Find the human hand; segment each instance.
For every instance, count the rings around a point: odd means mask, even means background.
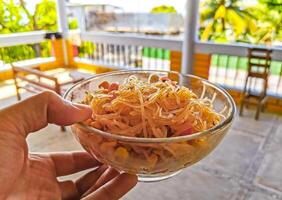
[[[111,200],[118,199],[128,192],[137,182],[136,175],[120,174],[116,171],[103,165],[85,152],[62,153],[40,154],[29,154],[26,139],[28,134],[39,130],[51,123],[59,125],[69,125],[79,121],[83,121],[91,116],[91,109],[86,106],[82,105],[71,104],[63,100],[57,95],[51,92],[44,92],[0,111],[0,199],[47,199],[53,200],[58,199]],[[58,182],[57,177],[75,173],[87,169],[97,167],[74,182],[70,181]]]

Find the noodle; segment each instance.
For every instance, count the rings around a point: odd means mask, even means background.
[[[159,138],[177,136],[191,134],[211,128],[220,122],[222,118],[222,114],[216,113],[213,109],[212,105],[216,98],[214,94],[211,100],[205,97],[206,86],[203,84],[203,90],[200,98],[188,88],[179,85],[165,77],[161,78],[155,75],[151,75],[146,81],[139,80],[136,76],[131,76],[125,80],[123,84],[118,85],[117,89],[111,90],[111,83],[103,85],[110,85],[105,89],[101,84],[97,90],[92,93],[88,92],[83,102],[91,106],[93,113],[90,125],[93,124],[97,127],[102,127],[101,129],[110,133],[135,137],[154,138]]]

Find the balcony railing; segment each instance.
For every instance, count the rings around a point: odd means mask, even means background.
[[[93,64],[116,68],[119,69],[130,68],[155,69],[170,70],[170,50],[176,50],[181,51],[182,44],[181,40],[174,39],[170,38],[148,37],[134,35],[114,34],[88,33],[81,34],[82,43],[78,49],[78,57],[84,61],[91,61]]]
[[[52,48],[50,40],[46,39],[46,31],[37,31],[35,32],[22,33],[10,34],[6,34],[0,35],[0,71],[7,70],[11,68],[10,64],[13,63],[17,65],[25,67],[37,65],[48,62],[54,61],[56,59],[52,55]]]
[[[94,65],[103,66],[110,68],[123,69],[134,69],[138,68],[147,69],[157,69],[170,70],[171,63],[171,51],[182,51],[182,42],[181,38],[173,37],[147,36],[140,36],[132,34],[93,33],[89,32],[80,34],[81,44],[74,47],[75,61],[86,62]],[[235,45],[223,44],[203,43],[197,42],[194,47],[195,53],[211,54],[212,56],[209,77],[210,80],[225,87],[239,90],[243,90],[244,81],[246,76],[247,66],[247,49],[251,46],[247,45]],[[28,65],[32,65],[31,59],[35,65],[41,62],[53,61],[55,59],[52,55],[50,41],[46,40],[46,32],[33,32],[31,33],[12,34],[0,36],[0,70],[4,69],[8,66],[7,63],[14,62],[20,62],[23,67],[27,62],[21,60],[28,60]],[[282,48],[273,48],[271,71],[268,91],[269,95],[282,97]],[[253,86],[253,90],[257,90],[261,87],[259,81],[254,81]],[[47,57],[46,59],[41,57]]]
[[[209,79],[213,82],[217,83],[227,88],[238,90],[243,90],[247,74],[248,61],[246,57],[242,57],[226,55],[222,54],[213,54],[210,69],[209,75]],[[268,83],[268,88],[267,92],[269,96],[282,97],[282,62],[276,61],[271,61],[270,73]],[[257,92],[261,91],[263,87],[263,83],[258,78],[252,82],[251,87],[252,91]]]
[[[179,38],[175,38],[139,36],[132,34],[88,33],[81,34],[82,44],[78,50],[78,57],[94,64],[121,69],[128,68],[159,69],[170,70],[170,51],[182,51],[182,40]],[[244,86],[245,80],[247,73],[247,59],[246,57],[248,48],[258,46],[254,46],[245,44],[223,44],[205,43],[197,42],[194,47],[196,53],[211,54],[212,58],[209,74],[209,79],[214,82],[219,84],[227,88],[238,90],[242,90]],[[268,95],[282,97],[282,48],[273,48],[271,69],[269,80]],[[252,83],[252,90],[261,90],[262,84],[258,79]]]
[[[195,47],[195,52],[207,53],[212,54],[212,59],[210,69],[209,78],[211,81],[219,84],[226,88],[234,89],[239,91],[243,90],[247,73],[248,62],[246,57],[248,48],[253,47],[262,47],[264,46],[259,46],[243,44],[224,44],[202,43],[197,43]],[[267,92],[269,96],[282,97],[282,47],[272,47],[273,52],[272,55],[272,59],[268,84],[268,88]],[[252,91],[261,91],[263,84],[258,78],[252,82],[251,87]]]

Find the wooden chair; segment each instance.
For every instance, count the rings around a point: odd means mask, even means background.
[[[272,50],[267,49],[255,48],[250,48],[248,51],[248,72],[243,92],[243,96],[241,102],[240,112],[240,116],[242,116],[243,112],[243,110],[245,103],[248,107],[249,104],[253,104],[253,100],[255,100],[257,105],[256,113],[255,115],[255,119],[258,120],[259,116],[261,110],[264,110],[265,103],[267,99],[267,95],[268,79],[270,69],[271,61],[271,56]],[[258,80],[262,80],[263,86],[262,90],[260,92],[254,91],[253,92],[251,84],[252,86],[253,81],[257,81]]]
[[[13,72],[14,76],[14,81],[16,89],[17,99],[21,101],[20,89],[24,89],[30,92],[34,93],[38,93],[44,90],[50,90],[55,92],[60,95],[64,95],[65,89],[62,87],[72,84],[76,83],[84,79],[83,77],[75,75],[74,76],[70,75],[71,79],[70,81],[65,81],[67,82],[60,83],[57,78],[51,75],[47,75],[47,74],[37,69],[33,68],[29,68],[17,67],[12,65]],[[65,127],[62,126],[60,130],[65,131]]]

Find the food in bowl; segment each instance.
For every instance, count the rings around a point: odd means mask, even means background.
[[[114,134],[134,137],[149,138],[163,138],[187,135],[206,130],[216,125],[220,122],[222,116],[214,111],[212,101],[209,99],[199,97],[188,88],[184,86],[178,86],[176,81],[172,81],[167,77],[159,77],[156,75],[151,75],[147,81],[138,79],[136,76],[131,76],[123,81],[125,82],[121,84],[115,82],[111,83],[104,81],[99,84],[99,89],[92,92],[87,92],[86,96],[82,103],[90,105],[93,111],[92,119],[87,120],[86,124],[95,128]]]
[[[213,109],[211,100],[206,98],[199,97],[188,88],[184,86],[179,86],[176,81],[172,81],[167,77],[160,77],[156,75],[150,76],[148,80],[139,80],[136,76],[132,75],[121,84],[115,82],[111,83],[104,81],[99,84],[99,89],[92,92],[87,92],[85,98],[82,103],[90,105],[93,111],[92,118],[88,119],[85,124],[97,129],[113,134],[133,137],[148,138],[162,138],[182,136],[191,134],[209,129],[216,125],[220,122],[222,116]],[[143,157],[152,169],[159,161],[167,159],[164,155],[169,154],[173,157],[178,157],[179,154],[185,153],[192,145],[188,143],[174,144],[155,151],[151,149],[145,150],[139,148],[134,145],[120,145],[115,142],[109,142],[105,141],[105,143],[101,142],[101,149],[105,149],[105,153],[109,152],[115,157],[121,160],[125,160],[132,156]]]
[[[93,113],[92,117],[84,122],[72,125],[72,129],[76,138],[85,149],[99,160],[121,171],[137,174],[140,181],[158,181],[172,176],[184,168],[200,160],[213,150],[223,137],[230,126],[235,110],[234,103],[228,94],[204,80],[194,76],[180,74],[176,72],[150,71],[129,71],[125,72],[115,72],[95,77],[80,83],[70,89],[66,95],[66,99],[76,102],[80,102],[91,106]],[[181,84],[177,84],[175,80],[168,78],[172,74],[181,77]]]

